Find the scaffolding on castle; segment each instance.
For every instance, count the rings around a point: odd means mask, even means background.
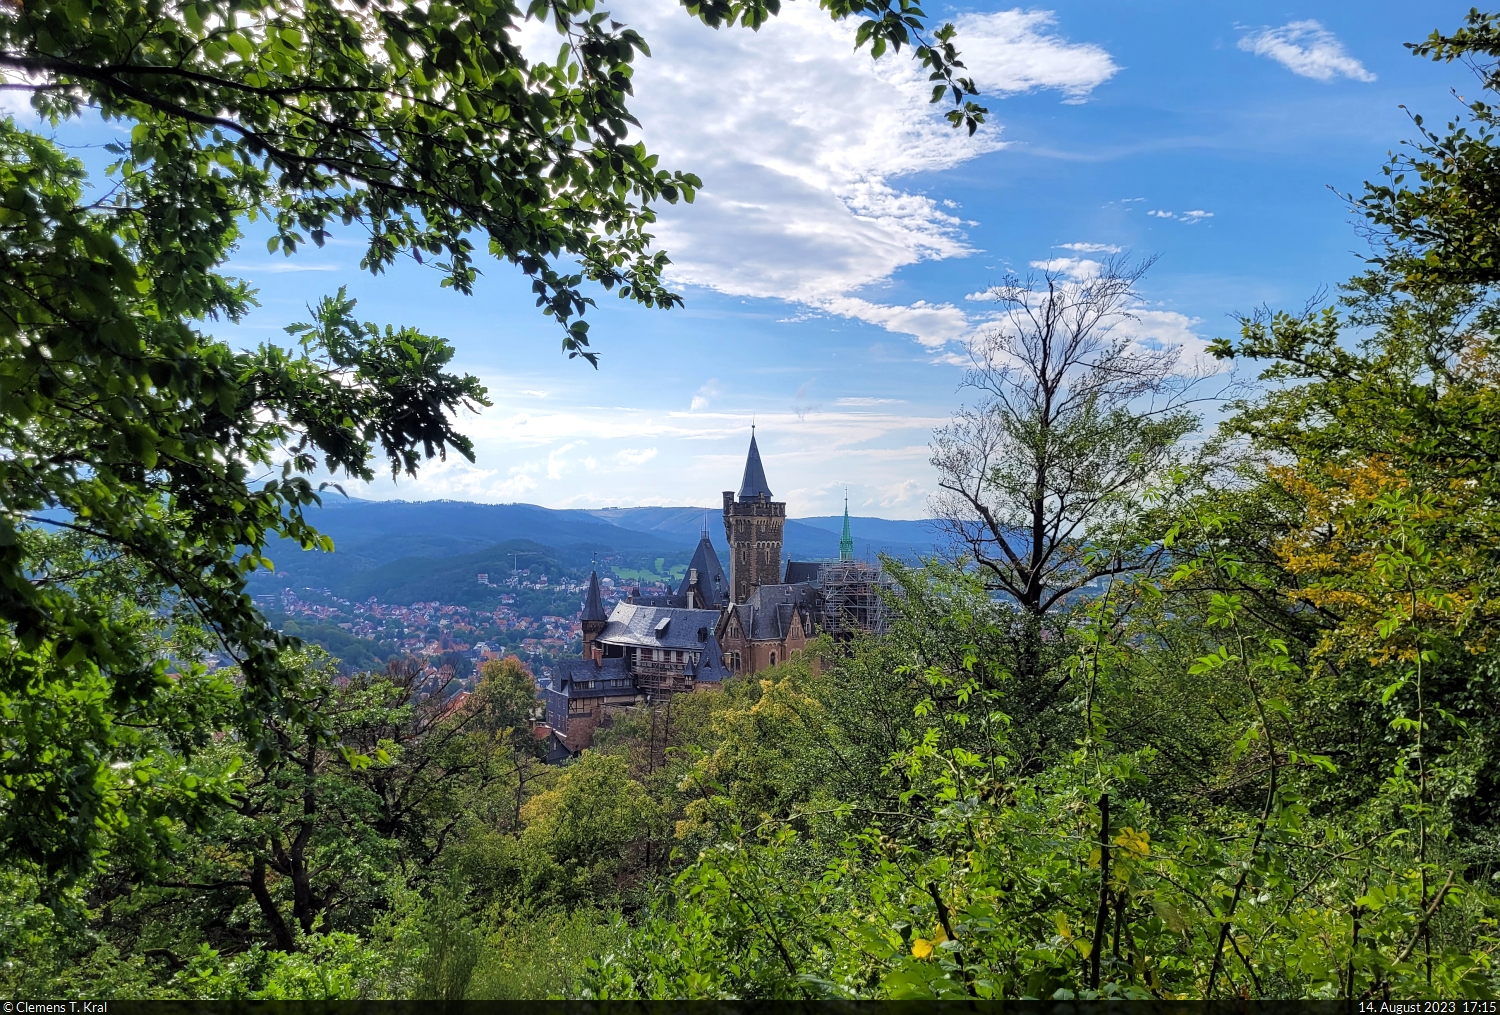
[[[886,611],[880,590],[890,587],[890,580],[879,565],[857,560],[841,560],[824,563],[819,566],[818,577],[821,605],[820,628],[835,637],[847,637],[856,633],[885,634],[887,627]]]

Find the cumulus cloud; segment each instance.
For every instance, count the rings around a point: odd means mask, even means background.
[[[1175,347],[1181,351],[1177,372],[1187,375],[1212,375],[1227,369],[1227,364],[1208,355],[1208,341],[1195,330],[1202,320],[1176,312],[1156,309],[1139,308],[1134,311],[1134,320],[1122,320],[1115,325],[1114,333],[1127,338],[1140,347],[1152,350]]]
[[[1278,28],[1267,28],[1248,34],[1239,40],[1239,49],[1275,60],[1296,74],[1319,81],[1330,82],[1338,76],[1366,83],[1376,81],[1376,76],[1346,51],[1342,43],[1317,20],[1293,21]]]
[[[876,61],[853,47],[855,22],[835,23],[814,4],[788,4],[759,31],[706,32],[672,0],[622,0],[610,8],[612,16],[642,31],[655,55],[639,64],[633,83],[642,136],[667,165],[698,173],[705,185],[692,207],[664,207],[655,233],[673,258],[670,279],[738,296],[785,299],[828,313],[868,320],[931,345],[951,330],[929,306],[882,308],[849,295],[915,262],[961,257],[972,253],[953,203],[905,190],[902,178],[946,170],[1003,146],[998,124],[987,124],[973,138],[947,124],[923,69],[903,54]],[[1054,89],[1068,102],[1082,101],[1120,69],[1102,47],[1063,38],[1051,12],[1012,10],[959,17],[959,45],[969,73],[987,97]]]
[[[1096,277],[1104,266],[1100,261],[1084,258],[1060,257],[1030,262],[1030,266],[1039,270],[1075,279],[1084,279]]]
[[[963,310],[949,303],[935,304],[922,300],[910,305],[892,305],[878,304],[859,298],[847,296],[826,300],[821,307],[828,312],[874,324],[894,333],[908,335],[928,349],[939,350],[952,341],[961,339],[971,331],[971,323]]]
[[[877,495],[877,503],[883,508],[896,507],[915,502],[926,497],[929,491],[923,484],[916,480],[909,479],[881,488]]]
[[[712,400],[721,394],[716,378],[711,378],[703,384],[693,396],[690,403],[690,411],[698,411],[707,407],[711,404]]]
[[[516,472],[510,478],[492,487],[487,493],[496,498],[502,500],[509,497],[517,497],[537,487],[537,482],[532,476],[523,472]]]

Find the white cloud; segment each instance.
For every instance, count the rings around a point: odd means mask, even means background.
[[[931,346],[959,334],[930,306],[880,308],[848,295],[913,263],[972,254],[952,203],[902,189],[901,178],[946,170],[1003,146],[998,124],[987,124],[973,138],[947,124],[924,71],[903,52],[877,61],[852,46],[856,19],[836,24],[814,4],[788,4],[759,31],[706,31],[671,0],[623,0],[610,8],[613,17],[642,31],[655,56],[636,65],[633,109],[641,121],[643,137],[668,166],[698,173],[705,183],[694,205],[662,208],[657,240],[673,257],[669,278],[738,296],[780,298],[835,314],[873,321]],[[1050,12],[1013,10],[960,16],[958,44],[969,73],[987,98],[1053,88],[1071,102],[1082,100],[1119,70],[1104,48],[1063,39]],[[550,57],[558,42],[550,35],[538,43]]]
[[[920,301],[906,306],[877,304],[855,297],[840,297],[823,301],[822,308],[829,312],[880,326],[894,333],[910,335],[926,348],[934,350],[942,349],[949,342],[961,339],[969,333],[972,326],[964,310],[947,303],[937,304]]]
[[[691,399],[690,406],[690,411],[698,411],[709,406],[714,398],[718,397],[722,393],[716,378],[709,378],[698,390]]]
[[[904,404],[904,400],[887,398],[853,396],[851,397],[842,397],[836,400],[835,404],[839,406],[856,407],[870,407],[891,404]]]
[[[1180,213],[1167,210],[1149,209],[1146,215],[1163,219],[1175,220],[1190,225],[1195,224],[1209,218],[1214,217],[1214,213],[1200,209],[1185,211]]]
[[[615,405],[575,406],[547,413],[480,416],[465,429],[474,438],[480,467],[452,455],[446,462],[430,462],[416,482],[346,483],[354,497],[451,498],[491,503],[524,500],[556,506],[600,507],[611,504],[716,505],[723,489],[738,485],[752,418],[749,411],[659,413]],[[885,517],[921,517],[924,496],[935,484],[928,465],[927,441],[932,428],[947,421],[945,416],[905,406],[830,406],[799,419],[795,410],[758,411],[759,437],[772,487],[794,515],[834,513],[842,509],[842,481],[879,491]],[[571,454],[587,445],[586,457]]]
[[[490,488],[486,500],[501,500],[518,497],[527,492],[536,488],[537,484],[536,480],[528,474],[517,472],[505,481]]]
[[[1275,60],[1296,74],[1327,83],[1340,76],[1367,83],[1375,81],[1377,77],[1346,51],[1342,43],[1317,20],[1293,21],[1279,28],[1268,28],[1245,35],[1238,43],[1240,49]]]
[[[1100,261],[1084,258],[1061,257],[1030,262],[1030,266],[1039,270],[1075,279],[1084,279],[1096,277],[1104,266]]]
[[[1200,318],[1189,317],[1179,312],[1138,308],[1133,311],[1136,320],[1122,320],[1115,325],[1115,333],[1127,338],[1140,347],[1152,350],[1175,346],[1181,350],[1178,373],[1211,375],[1226,369],[1227,365],[1207,354],[1208,341],[1197,333],[1196,327],[1202,323]]]
[[[615,455],[616,461],[622,465],[632,467],[637,467],[644,464],[657,456],[657,449],[653,447],[642,450],[631,448],[622,450]]]
[[[957,18],[958,42],[966,68],[983,91],[1002,94],[1026,92],[1042,88],[1058,88],[1071,104],[1085,101],[1094,88],[1109,80],[1119,69],[1106,50],[1094,45],[1065,42],[1050,32],[1057,22],[1053,12],[1015,10],[984,14],[966,14]]]
[[[0,89],[0,116],[12,116],[23,129],[37,129],[45,126],[46,122],[36,112],[31,103],[32,92],[21,88]],[[0,75],[0,81],[10,85],[38,85],[43,83],[44,79],[42,75],[12,71]]]
[[[559,480],[569,465],[565,458],[566,453],[579,445],[583,442],[569,442],[549,452],[546,469],[547,479],[552,480]]]
[[[1105,253],[1114,254],[1122,252],[1124,248],[1120,246],[1111,244],[1078,242],[1074,243],[1057,244],[1058,249],[1063,249],[1073,251],[1077,253]]]
[[[877,503],[883,508],[890,508],[912,503],[925,498],[929,491],[917,480],[908,479],[882,488],[877,492]]]

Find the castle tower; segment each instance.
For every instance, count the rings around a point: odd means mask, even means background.
[[[597,638],[604,630],[608,622],[608,617],[604,609],[597,571],[591,571],[589,587],[581,616],[581,630],[583,642],[583,654],[585,658],[594,658],[597,646]]]
[[[725,491],[723,512],[726,535],[731,548],[730,579],[733,603],[744,603],[758,586],[779,584],[786,504],[772,501],[752,426],[752,437],[738,498],[733,491]]]

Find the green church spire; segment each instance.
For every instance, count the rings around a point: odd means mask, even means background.
[[[854,545],[852,536],[846,494],[845,503],[842,534],[840,544],[840,561],[851,561],[854,557]]]

